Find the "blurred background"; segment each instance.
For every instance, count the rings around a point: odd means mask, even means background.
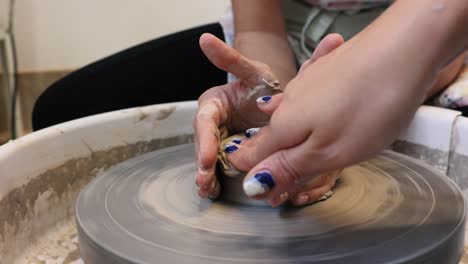
[[[0,100],[0,143],[8,141],[11,136],[9,113],[14,82],[12,74],[5,75],[5,62],[8,66],[9,72],[14,72],[14,55],[8,30],[9,20],[13,21],[13,34],[16,45],[17,61],[17,76],[16,135],[20,136],[31,131],[31,113],[35,100],[48,85],[75,69],[126,48],[176,31],[219,20],[229,4],[229,0],[205,0],[201,1],[185,0],[136,0],[77,0],[73,1],[55,0],[24,0],[18,1],[0,0]],[[13,17],[9,11],[10,4],[13,4]]]

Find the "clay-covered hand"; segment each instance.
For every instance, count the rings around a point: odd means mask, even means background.
[[[248,59],[211,34],[203,34],[200,39],[200,47],[211,62],[219,68],[236,76],[238,80],[219,86],[211,88],[201,95],[198,101],[198,110],[193,123],[195,131],[195,143],[197,159],[197,170],[196,183],[199,187],[198,194],[202,197],[216,198],[219,193],[219,186],[214,175],[217,158],[217,152],[220,141],[229,136],[251,127],[264,126],[268,121],[270,117],[257,109],[256,98],[265,95],[271,95],[280,92],[279,81],[268,65]]]
[[[220,189],[215,174],[215,167],[220,142],[230,136],[251,127],[260,127],[267,124],[273,109],[267,103],[271,96],[281,91],[277,79],[269,66],[260,62],[247,59],[238,52],[210,34],[204,34],[200,39],[200,45],[203,51],[213,64],[222,69],[235,75],[239,80],[227,84],[209,89],[200,97],[198,102],[199,108],[193,123],[195,131],[195,141],[197,161],[197,170],[196,183],[199,187],[198,194],[202,197],[216,198],[219,194]],[[325,55],[343,43],[342,37],[336,34],[331,34],[323,39],[315,51],[312,57],[306,64],[310,64],[321,56]]]
[[[318,175],[345,167],[368,158],[391,143],[409,121],[417,108],[422,102],[428,90],[420,87],[429,87],[435,76],[423,76],[418,72],[411,71],[411,66],[401,62],[395,54],[398,50],[381,50],[376,46],[373,50],[369,50],[366,45],[360,45],[358,40],[351,40],[329,54],[310,64],[305,65],[298,74],[287,86],[284,92],[273,97],[261,107],[274,109],[269,124],[259,129],[254,136],[244,141],[239,149],[230,155],[239,170],[249,171],[244,181],[244,191],[248,196],[259,199],[267,199],[272,206],[276,206],[284,202],[286,197]],[[309,193],[305,192],[296,196],[296,204],[308,197]],[[381,55],[380,60],[375,60],[377,54]]]

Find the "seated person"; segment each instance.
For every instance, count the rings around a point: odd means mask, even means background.
[[[197,183],[202,197],[216,196],[216,180],[214,173],[217,150],[221,140],[247,129],[268,125],[255,138],[244,144],[229,159],[241,170],[249,172],[245,183],[255,182],[259,165],[274,184],[264,185],[264,193],[255,193],[256,198],[267,198],[274,207],[289,200],[298,206],[313,202],[331,189],[336,179],[336,170],[359,161],[383,147],[391,141],[425,99],[438,92],[455,78],[463,62],[461,55],[466,46],[466,38],[460,37],[468,33],[456,25],[466,22],[461,14],[468,8],[462,0],[457,0],[447,4],[429,3],[425,0],[397,1],[389,7],[390,1],[349,1],[345,0],[313,1],[291,6],[278,0],[258,0],[254,1],[232,0],[235,33],[224,23],[224,28],[218,23],[195,28],[157,39],[126,50],[80,69],[49,87],[39,98],[33,111],[33,126],[35,130],[80,117],[130,107],[169,102],[199,99],[199,112],[195,121],[198,167]],[[287,159],[279,158],[278,163],[267,165],[258,163],[281,150],[303,146],[306,141],[309,145],[295,156],[293,151]],[[299,21],[304,25],[294,28],[294,11],[307,10],[307,18]],[[356,32],[356,28],[341,27],[348,18],[359,17],[350,24],[365,25]],[[313,162],[317,166],[312,169],[302,160],[318,153]],[[303,63],[299,72],[297,66],[304,54],[313,56]],[[228,83],[225,71],[239,78]],[[283,172],[272,172],[268,166],[281,166]],[[234,50],[217,39],[232,41]],[[381,16],[364,16],[370,13],[379,13],[388,8]],[[319,177],[300,181],[305,174]],[[268,145],[257,142],[269,138],[273,140]],[[278,126],[289,129],[289,133],[280,129],[269,129]],[[316,122],[313,129],[307,126],[310,120]],[[341,35],[333,34],[336,30],[347,38],[345,44]],[[425,29],[430,29],[432,34],[423,34]],[[301,184],[295,187],[292,178]],[[301,166],[292,168],[298,161]]]

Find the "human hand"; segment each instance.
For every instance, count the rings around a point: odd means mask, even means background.
[[[214,65],[236,76],[238,80],[227,84],[211,88],[201,95],[198,101],[198,110],[193,123],[196,135],[195,142],[197,161],[197,170],[196,183],[199,187],[198,194],[202,197],[208,197],[215,198],[219,195],[220,187],[214,174],[218,148],[220,141],[233,134],[251,127],[256,127],[265,125],[269,119],[268,115],[258,110],[256,101],[257,97],[278,93],[280,88],[276,77],[269,66],[260,62],[247,59],[238,52],[211,34],[203,34],[200,39],[200,46],[207,57]]]
[[[340,176],[341,170],[337,170],[332,172],[323,174],[317,177],[312,178],[307,182],[298,186],[290,192],[284,194],[281,198],[283,201],[289,200],[293,205],[300,206],[328,199],[333,194],[332,189],[335,185],[337,180]],[[248,131],[231,136],[223,140],[219,146],[218,153],[219,172],[225,177],[236,178],[241,178],[242,181],[248,170],[244,171],[240,171],[237,167],[242,167],[243,163],[238,163],[243,159],[239,159],[237,155],[231,155],[240,148],[242,148],[242,142],[253,136],[258,129],[249,129]],[[232,181],[226,181],[229,183]]]
[[[401,130],[409,121],[418,107],[424,99],[427,90],[419,87],[429,87],[435,76],[414,75],[406,69],[413,66],[402,63],[395,57],[396,50],[366,50],[367,46],[359,44],[359,40],[351,40],[338,49],[312,63],[304,65],[298,74],[287,86],[284,93],[272,96],[268,104],[272,113],[269,124],[263,127],[251,138],[244,141],[239,149],[230,155],[229,159],[238,169],[249,171],[244,181],[244,191],[248,196],[259,199],[267,199],[272,206],[277,206],[285,201],[284,197],[295,195],[292,201],[298,205],[311,196],[307,191],[296,195],[296,190],[319,175],[345,167],[365,159],[387,146],[396,138]],[[382,55],[377,61],[372,59],[377,57],[375,53]]]
[[[196,184],[200,187],[198,194],[202,197],[208,197],[215,198],[219,195],[220,187],[214,174],[218,148],[220,141],[238,132],[251,127],[260,127],[267,123],[272,112],[270,105],[261,103],[270,97],[262,98],[261,95],[271,95],[277,92],[279,88],[275,76],[267,65],[246,58],[213,36],[205,33],[200,40],[200,46],[209,59],[218,67],[237,76],[240,80],[209,89],[199,99],[199,108],[193,124],[195,129],[196,137],[195,143],[197,158],[197,169]],[[326,37],[317,48],[309,63],[326,54],[343,43],[341,36],[333,34]],[[319,188],[325,184],[333,186],[337,175],[333,177],[326,175],[307,186],[311,188]]]

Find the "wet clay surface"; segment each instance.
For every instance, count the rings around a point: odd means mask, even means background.
[[[112,166],[130,158],[161,148],[189,142],[193,142],[193,135],[185,135],[176,137],[136,143],[105,150],[91,152],[90,156],[71,160],[56,168],[51,169],[31,180],[25,185],[12,191],[0,201],[0,239],[0,263],[14,263],[14,258],[23,253],[24,249],[41,240],[45,232],[55,226],[58,219],[73,219],[75,201],[81,189],[93,178]]]

